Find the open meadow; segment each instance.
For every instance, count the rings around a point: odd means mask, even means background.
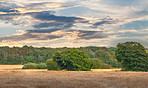
[[[110,70],[112,71],[106,70],[107,71],[103,70],[83,71],[55,71],[37,70],[23,70],[19,69],[23,66],[16,65],[18,66],[11,65],[7,66],[6,64],[7,68],[3,65],[0,65],[1,70],[0,71],[0,88],[148,88],[148,72],[123,72],[116,70]],[[1,68],[3,67],[4,69]]]

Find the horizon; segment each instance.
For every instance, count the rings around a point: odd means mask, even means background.
[[[73,47],[86,47],[90,46],[103,47],[116,47],[117,44],[129,41],[133,41],[141,43],[145,48],[148,48],[148,1],[146,0],[88,0],[41,0],[43,1],[37,0],[0,0],[0,47],[6,46],[13,47],[13,46],[20,47],[24,46],[24,45],[36,47],[48,47],[52,48]]]

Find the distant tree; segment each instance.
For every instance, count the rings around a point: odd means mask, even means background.
[[[101,49],[99,50],[95,53],[95,56],[98,58],[103,58],[106,53],[106,51]]]
[[[68,49],[61,51],[57,51],[53,56],[53,60],[56,61],[61,69],[64,69],[76,71],[82,71],[80,70],[86,71],[91,69],[91,64],[90,60],[86,54],[84,52],[77,49]]]
[[[25,63],[23,55],[21,55],[19,59],[20,59],[20,64],[24,64]]]
[[[134,42],[127,42],[125,43],[119,43],[117,46],[116,52],[114,53],[116,53],[116,57],[119,62],[121,62],[122,66],[123,66],[123,70],[134,71],[148,71],[148,58],[147,58],[145,49],[140,43]]]
[[[26,59],[27,62],[32,62],[33,64],[34,60],[34,57],[32,56],[27,56]]]
[[[8,54],[6,53],[5,53],[2,61],[3,61],[4,65],[5,64],[9,63],[7,62],[8,58]]]

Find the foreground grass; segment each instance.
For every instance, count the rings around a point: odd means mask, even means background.
[[[40,70],[36,69],[32,70],[33,69],[27,70],[14,70],[15,68],[20,69],[21,66],[12,66],[10,65],[5,67],[5,66],[0,65],[0,69],[2,67],[6,69],[0,70],[0,88],[148,88],[148,72],[121,72],[120,69],[98,69],[96,70],[92,69],[92,71],[47,71],[46,69]],[[11,70],[10,68],[11,66]]]
[[[148,86],[147,81],[148,83],[148,73],[144,72],[97,72],[85,71],[87,72],[81,71],[30,71],[24,70],[18,71],[20,70],[15,71],[11,70],[3,70],[5,71],[0,71],[0,88],[147,88]]]

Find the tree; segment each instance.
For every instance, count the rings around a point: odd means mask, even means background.
[[[97,51],[95,55],[96,57],[101,59],[102,58],[103,58],[106,53],[106,51],[101,49]]]
[[[92,58],[91,61],[92,65],[92,69],[102,69],[104,62],[102,60],[94,58]]]
[[[91,69],[91,64],[90,60],[86,54],[84,52],[77,49],[68,49],[61,51],[57,51],[53,56],[53,60],[57,62],[59,67],[61,68],[59,69],[65,69],[75,71],[82,71],[80,70],[86,71]]]
[[[117,60],[120,62],[121,62],[123,70],[134,71],[148,71],[148,58],[147,58],[145,49],[140,43],[134,42],[128,42],[124,43],[119,43],[117,46],[117,48],[115,52]]]
[[[33,64],[34,60],[34,57],[32,56],[27,56],[26,59],[27,62],[32,62]]]
[[[54,61],[52,60],[54,59],[49,59],[46,61],[47,69],[50,70],[58,70],[59,66],[58,68],[58,64]]]

